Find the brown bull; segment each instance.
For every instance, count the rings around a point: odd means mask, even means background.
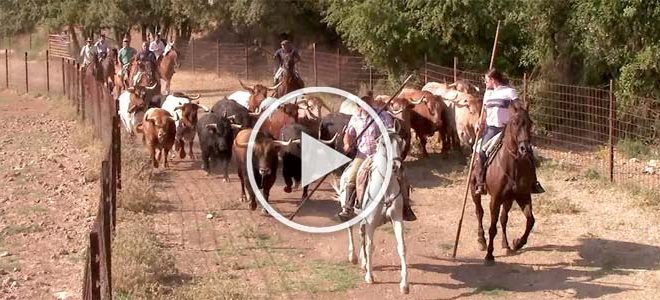
[[[268,92],[276,89],[283,83],[281,82],[276,85],[272,87],[267,87],[263,85],[259,84],[254,85],[253,87],[249,87],[245,85],[239,80],[240,86],[251,94],[248,100],[248,111],[253,112],[260,113],[260,105],[262,101],[268,97]]]
[[[159,167],[160,158],[163,157],[164,161],[164,167],[169,169],[168,154],[174,143],[176,131],[175,121],[172,117],[166,110],[158,108],[150,108],[145,114],[143,123],[138,127],[138,131],[143,132],[143,141],[150,154],[151,159],[155,168]]]
[[[298,107],[296,104],[286,103],[279,106],[264,122],[260,130],[269,134],[274,137],[280,137],[281,132],[284,127],[290,124],[295,123],[298,117]]]
[[[439,135],[438,141],[442,141],[442,152],[448,151],[449,145],[445,144],[446,126],[447,128],[446,114],[447,108],[444,102],[438,97],[429,92],[408,88],[404,88],[398,97],[408,100],[413,106],[411,110],[410,123],[411,127],[415,132],[420,142],[423,157],[428,157],[428,153],[426,149],[426,141],[427,137],[431,136],[437,131]]]

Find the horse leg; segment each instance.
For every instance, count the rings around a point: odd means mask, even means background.
[[[372,257],[374,250],[375,246],[373,241],[375,229],[375,223],[370,223],[365,225],[365,229],[364,242],[365,240],[364,247],[366,252],[365,254],[366,268],[365,281],[370,284],[374,283],[373,273],[372,266]]]
[[[357,258],[355,254],[354,243],[352,228],[354,228],[351,226],[347,228],[349,245],[348,246],[348,260],[353,264],[357,264]]]
[[[426,149],[426,142],[427,144],[426,136],[419,134],[418,133],[418,138],[420,142],[421,152],[422,150],[422,156],[426,159],[429,155]]]
[[[189,150],[190,158],[193,160],[195,160],[195,157],[193,153],[193,149],[194,137],[195,137],[193,134],[193,137],[191,141],[189,141]]]
[[[365,250],[366,244],[366,239],[365,237],[366,233],[365,224],[360,224],[359,230],[360,238],[360,243],[359,256],[362,270],[366,271],[367,270],[366,249]]]
[[[501,205],[501,201],[495,196],[491,195],[490,208],[490,218],[489,239],[487,249],[487,254],[485,258],[485,265],[494,265],[494,257],[493,253],[494,249],[494,244],[493,246],[494,239],[497,233],[497,222],[500,210]]]
[[[223,182],[229,182],[228,170],[230,161],[229,159],[228,159],[223,162],[224,166],[223,167],[224,171],[224,175]]]
[[[520,239],[514,239],[513,243],[514,251],[521,249],[527,242],[528,237],[535,223],[535,219],[533,215],[532,209],[531,194],[516,197],[516,201],[523,211],[526,218],[526,227],[524,233]]]
[[[502,228],[502,248],[507,250],[507,254],[512,254],[512,250],[509,245],[508,241],[507,232],[508,214],[512,206],[513,202],[513,200],[506,200],[503,204],[503,208],[500,214],[500,221]]]
[[[480,251],[485,251],[487,246],[486,241],[484,236],[483,221],[484,212],[483,207],[481,201],[481,195],[476,194],[472,190],[472,198],[475,205],[475,211],[478,222],[478,242],[480,246]],[[471,184],[474,185],[474,182]]]
[[[396,221],[392,221],[392,225],[394,230],[395,237],[397,242],[397,251],[400,258],[401,268],[401,276],[400,289],[401,293],[405,294],[409,294],[408,278],[407,271],[406,254],[406,250],[404,236],[403,223],[400,219]]]

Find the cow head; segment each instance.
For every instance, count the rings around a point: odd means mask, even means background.
[[[241,87],[250,93],[250,97],[248,101],[248,111],[259,113],[260,111],[260,105],[263,100],[267,97],[268,92],[276,89],[283,83],[281,82],[276,85],[271,87],[267,87],[257,83],[254,87],[249,87],[245,85],[239,80]]]
[[[476,95],[480,92],[480,88],[466,80],[458,80],[447,87],[452,88],[460,92]]]
[[[441,104],[441,100],[431,93],[426,91],[422,91],[421,93],[421,97],[418,98],[413,100],[409,100],[410,104],[414,105],[425,104],[428,109],[431,116],[436,116]]]
[[[145,109],[146,109],[146,103],[144,100],[144,93],[140,94],[140,89],[136,89],[135,87],[129,87],[127,90],[129,93],[130,100],[129,101],[128,113],[134,113],[137,111],[141,111]]]
[[[234,135],[232,130],[233,124],[226,118],[220,118],[219,122],[212,124],[207,124],[205,129],[213,136],[212,142],[215,144],[215,148],[221,151],[226,151],[231,149],[230,138]]]
[[[278,109],[295,120],[299,119],[298,118],[298,111],[299,107],[297,104],[289,103],[284,103],[278,107]]]
[[[295,141],[291,140],[287,141],[275,140],[269,135],[261,133],[258,133],[253,149],[253,168],[256,168],[261,176],[267,176],[275,173],[278,161],[278,154],[281,148],[287,146],[292,143],[299,143],[300,139]],[[246,148],[248,143],[242,143],[237,141],[236,145],[241,148]]]
[[[180,122],[181,126],[189,128],[193,128],[196,126],[198,117],[197,118],[198,109],[202,109],[206,112],[210,111],[208,107],[194,102],[190,102],[176,107],[174,111],[181,110],[181,118]]]

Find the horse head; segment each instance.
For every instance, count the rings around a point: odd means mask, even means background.
[[[394,128],[388,128],[387,132],[392,150],[393,168],[394,172],[399,171],[403,163],[402,153],[405,146],[405,142],[399,133],[401,130],[401,126],[398,122],[394,122]],[[387,150],[386,140],[382,134],[378,141],[377,153],[381,153],[385,154]]]
[[[528,104],[523,104],[518,101],[514,101],[511,105],[512,112],[512,116],[506,128],[504,136],[504,143],[511,149],[516,149],[517,155],[524,156],[532,153],[531,133],[532,131],[533,122],[530,117],[528,111]]]

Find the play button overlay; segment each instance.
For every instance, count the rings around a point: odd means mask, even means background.
[[[371,214],[384,198],[388,185],[381,185],[376,191],[370,190],[369,194],[370,200],[368,205],[355,217],[348,221],[334,225],[321,227],[304,225],[290,220],[272,207],[266,200],[256,181],[253,160],[254,145],[259,130],[266,120],[282,103],[295,103],[295,99],[305,94],[318,93],[337,95],[351,101],[355,102],[373,118],[375,122],[371,126],[376,125],[381,133],[387,132],[387,128],[374,109],[355,95],[343,90],[331,87],[307,87],[289,93],[278,99],[265,110],[259,117],[254,126],[248,142],[246,157],[246,169],[250,187],[255,195],[256,199],[268,213],[283,224],[297,230],[310,233],[330,233],[344,230],[355,225]],[[301,151],[302,171],[301,185],[307,185],[349,162],[349,158],[322,143],[311,136],[301,133]],[[381,137],[385,143],[387,155],[387,164],[383,182],[390,182],[392,174],[393,158],[393,151],[390,139],[388,134],[382,134]],[[278,173],[281,173],[281,168],[278,168]],[[313,197],[308,201],[314,201]]]
[[[302,164],[301,185],[306,186],[347,163],[351,161],[350,158],[320,142],[314,138],[303,132],[302,131],[301,146],[301,158]]]

